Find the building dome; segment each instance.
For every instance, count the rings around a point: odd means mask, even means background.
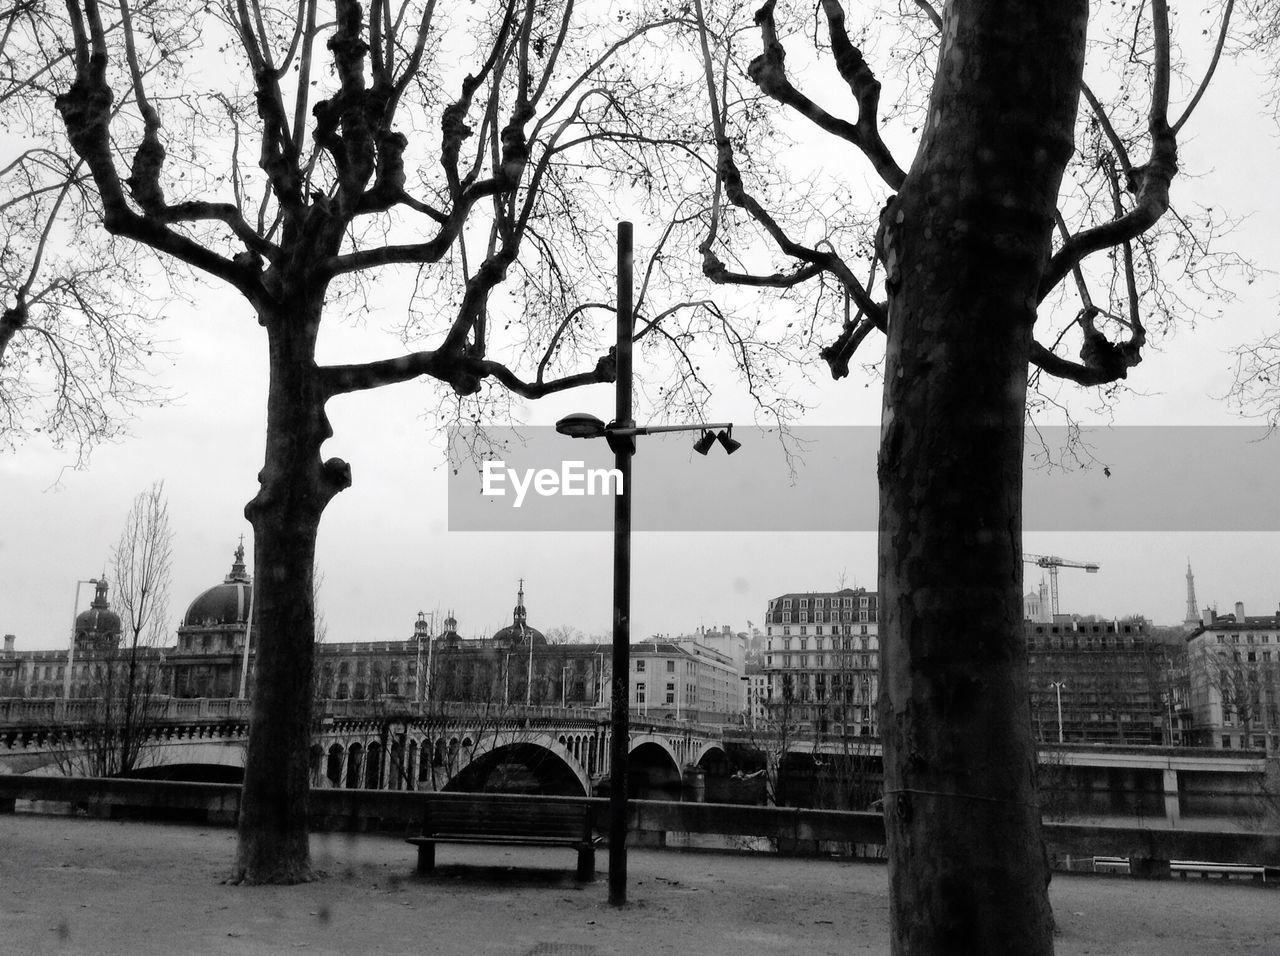
[[[97,648],[114,647],[119,646],[122,628],[120,616],[111,609],[107,596],[108,583],[104,576],[96,581],[95,596],[89,608],[76,616],[74,634],[77,646],[84,648],[93,647]]]
[[[513,623],[495,632],[493,638],[494,642],[510,646],[526,646],[530,644],[547,644],[546,638],[541,632],[527,625],[527,610],[524,605],[523,584],[521,579],[517,603],[513,611]]]
[[[244,550],[242,542],[236,549],[231,570],[222,583],[206,590],[192,601],[183,617],[182,627],[204,627],[247,623],[252,601],[252,584],[244,563]]]

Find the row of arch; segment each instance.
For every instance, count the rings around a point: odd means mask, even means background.
[[[476,757],[478,751],[490,752],[494,741],[484,741],[480,747],[470,733],[431,738],[408,735],[353,739],[313,745],[309,753],[312,788],[441,790]],[[600,733],[558,734],[557,741],[587,779],[608,771],[607,736]]]
[[[418,790],[484,789],[494,785],[492,776],[505,767],[524,766],[540,786],[550,786],[568,793],[590,789],[591,781],[609,773],[608,734],[603,732],[587,733],[564,733],[539,739],[499,738],[478,741],[470,734],[431,737],[406,735],[348,739],[313,745],[310,755],[311,783],[314,788]],[[628,761],[631,775],[643,790],[668,790],[679,787],[682,766],[724,759],[719,747],[697,748],[684,741],[667,742],[648,738],[632,741]]]

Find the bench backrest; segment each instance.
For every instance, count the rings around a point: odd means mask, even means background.
[[[467,833],[479,835],[506,835],[585,839],[591,836],[590,808],[585,805],[548,803],[541,801],[504,800],[500,802],[435,798],[426,803],[423,819],[423,833]]]

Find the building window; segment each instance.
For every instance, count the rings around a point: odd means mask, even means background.
[[[807,609],[809,604],[808,599],[800,599],[799,605],[801,609]]]
[[[673,660],[666,660],[666,671],[669,673],[674,673],[676,669],[675,664],[677,663]]]
[[[646,668],[646,661],[642,659],[636,660],[636,672],[644,672]],[[643,684],[639,685],[639,686],[643,687]]]
[[[1231,735],[1222,735],[1221,740],[1223,750],[1224,749],[1231,749]]]
[[[792,601],[789,597],[783,600],[783,606],[784,610],[789,610],[792,606]]]
[[[783,622],[785,624],[789,624],[791,621],[791,614],[788,612],[784,612],[782,616]]]
[[[790,635],[791,631],[791,627],[784,627],[783,630],[783,636]]]
[[[808,623],[808,613],[805,611],[801,611],[799,615],[799,623]]]
[[[666,686],[666,697],[665,701],[667,704],[671,704],[675,703],[675,685],[669,682]]]
[[[853,604],[853,599],[850,597],[845,597],[843,600],[843,606],[846,608],[852,608]]]
[[[800,630],[800,634],[803,635],[807,633],[807,627],[803,626],[801,626]],[[804,642],[802,640],[802,646]]]
[[[638,682],[636,685],[636,704],[644,704],[646,701],[646,687],[645,682]]]

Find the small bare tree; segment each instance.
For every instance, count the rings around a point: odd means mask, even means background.
[[[168,635],[168,606],[173,542],[162,481],[136,496],[112,555],[111,568],[121,626],[119,635],[103,635],[98,645],[88,649],[82,664],[89,678],[80,685],[84,692],[78,720],[56,731],[58,763],[64,772],[97,776],[127,776],[147,763],[147,749],[158,716],[163,710],[164,673],[162,648]]]

